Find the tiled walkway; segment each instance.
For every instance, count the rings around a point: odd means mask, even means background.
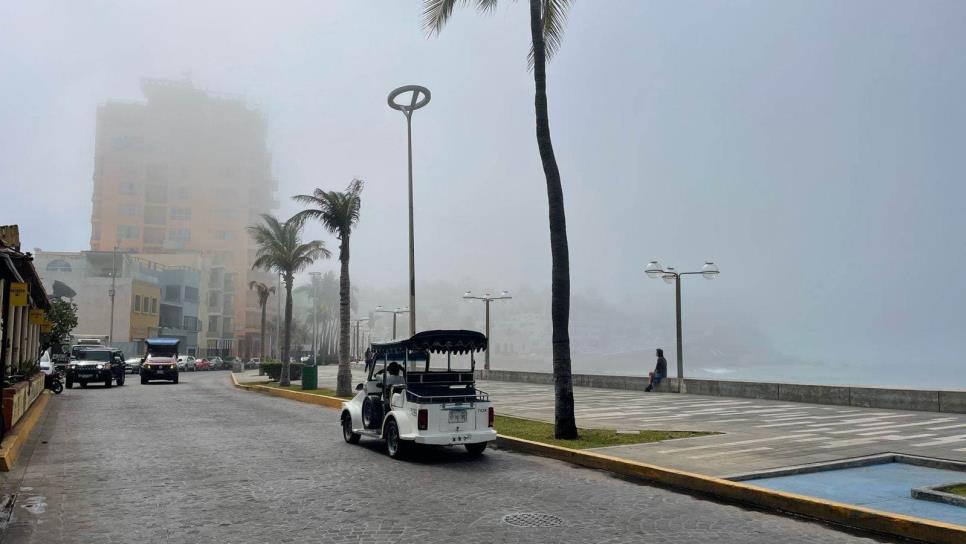
[[[966,414],[902,411],[820,405],[748,399],[624,391],[577,387],[575,391],[578,426],[621,429],[661,429],[715,431],[723,434],[641,445],[621,446],[596,450],[625,458],[712,475],[722,476],[775,468],[890,452],[966,461]],[[478,382],[479,388],[488,392],[499,413],[552,421],[554,403],[552,386],[504,382]],[[335,366],[320,368],[320,386],[335,386]],[[355,370],[354,383],[362,380],[361,372]]]

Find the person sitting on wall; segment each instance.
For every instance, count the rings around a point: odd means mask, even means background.
[[[657,360],[655,370],[649,373],[649,382],[645,390],[647,392],[651,392],[655,386],[659,384],[667,375],[667,363],[664,357],[663,349],[659,348],[656,350]]]

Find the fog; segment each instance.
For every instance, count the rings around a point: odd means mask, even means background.
[[[966,231],[963,143],[966,139],[966,3],[955,1],[583,1],[574,4],[561,50],[548,67],[551,129],[565,193],[574,302],[571,324],[576,372],[639,373],[653,366],[653,348],[664,347],[674,368],[674,288],[642,274],[650,259],[688,272],[713,259],[722,270],[714,282],[693,275],[682,280],[687,372],[731,378],[964,388]],[[361,221],[352,239],[352,277],[361,311],[407,304],[406,163],[405,119],[385,104],[388,91],[412,82],[432,89],[432,102],[413,117],[418,325],[482,327],[482,305],[461,300],[463,291],[509,290],[515,299],[493,304],[493,342],[518,344],[492,355],[495,367],[549,370],[549,243],[546,188],[534,138],[532,74],[527,70],[528,14],[523,3],[504,2],[488,17],[460,9],[439,37],[427,37],[420,27],[421,2],[195,2],[174,6],[157,2],[37,1],[0,4],[0,182],[3,188],[2,224],[19,223],[25,246],[64,251],[89,249],[96,107],[107,100],[141,101],[140,78],[189,79],[201,89],[239,94],[266,115],[282,217],[299,210],[288,197],[318,187],[341,190],[354,176],[366,180]],[[304,234],[338,248],[335,239],[312,223]],[[533,328],[532,350],[521,337],[524,326]],[[335,259],[317,264],[316,270],[339,270]]]

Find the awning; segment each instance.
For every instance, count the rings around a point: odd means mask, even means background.
[[[372,349],[376,354],[389,353],[387,354],[401,353],[407,350],[412,351],[428,351],[434,353],[453,353],[460,354],[487,350],[487,340],[485,335],[479,332],[466,330],[431,330],[421,332],[408,339],[393,342],[372,344]]]

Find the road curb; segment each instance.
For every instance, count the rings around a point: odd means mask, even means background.
[[[665,486],[770,510],[789,513],[872,532],[938,544],[960,544],[966,541],[966,527],[937,521],[875,510],[818,498],[777,491],[743,483],[623,459],[593,452],[572,449],[500,435],[496,441],[499,447],[563,461],[582,466],[611,472],[622,476],[655,483]]]
[[[43,392],[16,425],[7,432],[0,446],[0,472],[9,472],[13,467],[22,447],[29,438],[37,422],[45,412],[50,396],[47,392]]]
[[[257,384],[242,383],[238,381],[234,373],[231,373],[231,379],[234,386],[240,388],[265,394],[289,399],[330,408],[339,409],[345,400],[340,398],[321,395],[305,393],[297,391],[269,387]]]
[[[966,541],[966,527],[915,517],[869,509],[817,498],[772,490],[748,484],[619,458],[589,451],[573,449],[499,435],[495,444],[502,448],[559,460],[586,467],[610,472],[626,477],[655,483],[668,487],[773,511],[782,512],[882,534],[938,544],[961,544]],[[235,387],[331,408],[341,408],[343,399],[238,382],[233,373],[231,378]]]

